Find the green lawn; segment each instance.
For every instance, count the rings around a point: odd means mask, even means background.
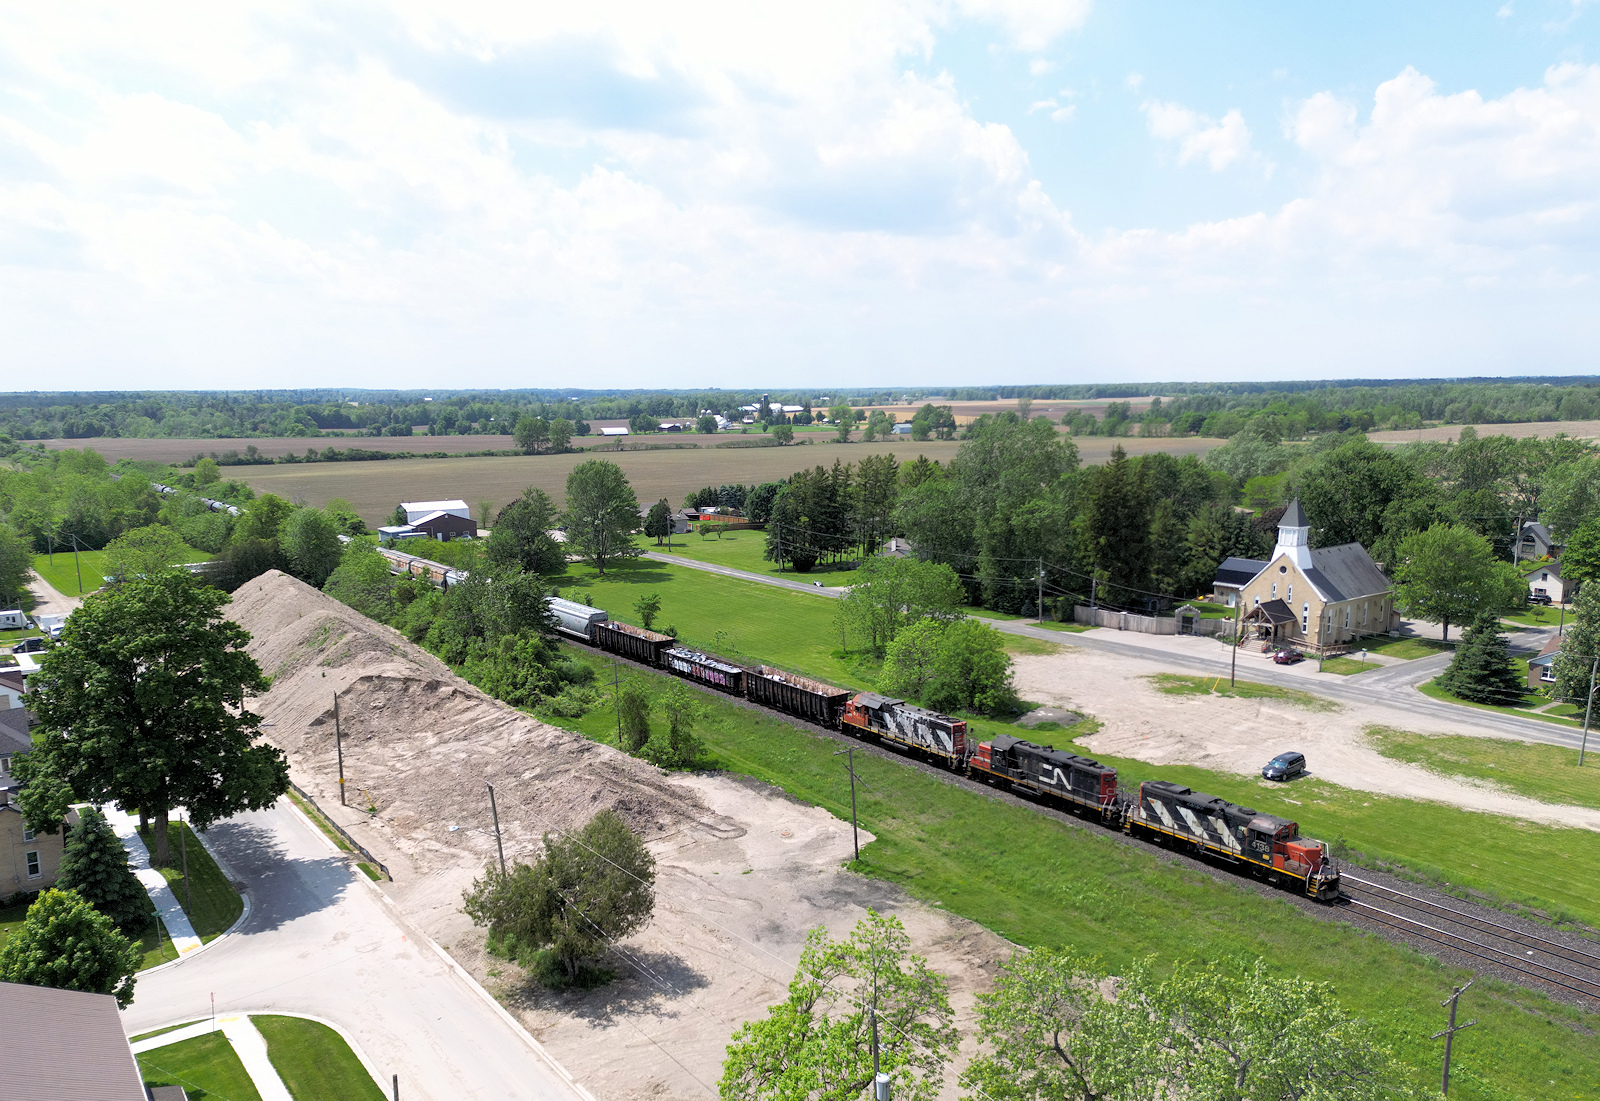
[[[1571,727],[1581,727],[1581,723],[1552,714],[1535,712],[1531,709],[1549,701],[1534,692],[1527,692],[1518,704],[1510,706],[1501,706],[1472,702],[1459,697],[1438,685],[1437,679],[1417,685],[1417,690],[1430,697],[1468,707],[1538,720]]]
[[[43,633],[37,629],[29,626],[29,628],[6,630],[0,630],[0,645],[10,645],[30,637],[34,637]]]
[[[1026,655],[1047,655],[1061,653],[1067,647],[1063,644],[1037,639],[1030,636],[1002,634],[1003,647],[1008,653]]]
[[[1367,731],[1374,746],[1385,756],[1423,766],[1437,773],[1491,781],[1501,787],[1543,801],[1600,808],[1600,754],[1579,769],[1575,749],[1494,738],[1421,734],[1376,726]],[[1596,748],[1600,750],[1600,738],[1596,738]]]
[[[384,1101],[384,1093],[339,1034],[318,1022],[294,1017],[263,1015],[250,1018],[266,1040],[269,1058],[295,1101]]]
[[[657,546],[653,540],[640,539],[640,545],[652,551],[762,574],[781,575],[778,566],[764,558],[767,533],[763,530],[746,529],[702,537],[699,531],[673,536],[670,550],[665,545]],[[821,580],[828,585],[848,584],[853,562],[836,566],[820,565],[805,574],[797,573],[792,565],[786,565],[781,573],[783,577]]]
[[[567,573],[555,581],[563,596],[581,601],[587,596],[615,620],[639,624],[633,605],[641,596],[658,593],[663,605],[655,621],[655,629],[675,628],[684,643],[750,662],[759,661],[800,671],[848,687],[867,687],[868,683],[850,680],[852,661],[840,651],[840,635],[834,623],[834,600],[640,558],[609,570],[603,579],[590,566],[570,565]]]
[[[223,1034],[216,1032],[151,1050],[136,1057],[146,1086],[179,1085],[186,1090],[190,1101],[262,1101],[243,1065]]]
[[[52,555],[34,555],[33,570],[60,593],[73,597],[97,590],[104,582],[105,551],[79,551],[76,564],[72,550],[58,550]],[[212,556],[205,552],[185,546],[183,562],[207,562]]]
[[[1152,953],[1163,967],[1189,960],[1257,956],[1310,978],[1332,982],[1347,1008],[1373,1021],[1427,1086],[1437,1071],[1438,1002],[1468,974],[1339,923],[1317,921],[1280,897],[1261,897],[1192,870],[1162,863],[1157,849],[1122,844],[1099,828],[1076,829],[1018,803],[967,790],[891,760],[865,755],[856,759],[860,821],[877,837],[852,867],[865,876],[890,880],[922,900],[971,919],[1023,945],[1067,945],[1103,956],[1113,969]],[[1534,884],[1587,913],[1600,907],[1591,896],[1600,858],[1589,838],[1402,800],[1384,800],[1308,782],[1269,790],[1245,777],[1223,777],[1198,769],[1160,769],[1160,774],[1222,794],[1249,798],[1256,807],[1290,810],[1311,832],[1336,830],[1381,854],[1391,848],[1445,861],[1462,850],[1484,865],[1483,879],[1507,890]],[[1483,979],[1471,1012],[1483,1022],[1456,1058],[1514,1098],[1600,1096],[1600,1062],[1593,1059],[1593,1036],[1600,1019],[1517,988]],[[708,696],[708,713],[697,729],[720,766],[774,783],[792,795],[847,819],[851,794],[836,742]],[[604,741],[614,741],[615,715],[605,706],[570,725]],[[1157,772],[1148,765],[1104,759],[1136,778]],[[1547,850],[1571,854],[1559,876],[1548,871]],[[604,664],[592,650],[570,648],[580,660]],[[1530,1083],[1557,1082],[1554,1095],[1534,1090]],[[974,731],[1015,729],[978,721]],[[1493,1098],[1463,1086],[1461,1098]],[[635,672],[659,687],[669,678]],[[1317,806],[1290,805],[1289,796]]]
[[[1381,635],[1362,638],[1351,643],[1352,647],[1402,660],[1409,660],[1428,657],[1441,652],[1454,652],[1454,644],[1426,638],[1408,637],[1391,639]]]
[[[140,970],[145,970],[177,958],[177,954],[159,921],[154,919],[154,905],[149,903],[147,907],[152,919],[144,932],[137,938],[139,947],[143,955]],[[21,926],[26,916],[28,904],[23,902],[0,905],[0,948],[3,948],[12,933]]]
[[[1502,619],[1531,627],[1558,626],[1563,620],[1562,610],[1559,605],[1549,607],[1534,605],[1529,606],[1514,613],[1503,615]]]
[[[180,834],[186,834],[192,908],[186,907],[191,923],[202,940],[208,942],[228,929],[243,913],[243,900],[228,881],[218,866],[185,823],[168,822],[168,835],[172,867],[160,869],[182,905],[186,896],[181,860]],[[143,837],[153,856],[153,836],[147,832]]]
[[[1364,662],[1354,657],[1337,657],[1324,661],[1320,671],[1342,675],[1351,675],[1383,667],[1379,663],[1371,662]]]
[[[1303,691],[1242,680],[1230,685],[1224,676],[1211,677],[1170,674],[1156,674],[1148,678],[1164,693],[1174,695],[1213,695],[1234,698],[1257,699],[1277,699],[1313,711],[1335,711],[1338,705],[1333,701]]]

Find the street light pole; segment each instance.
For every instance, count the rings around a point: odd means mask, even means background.
[[[1236,606],[1236,626],[1230,662],[1230,687],[1234,687],[1236,683],[1236,670],[1238,649],[1242,644],[1242,592],[1239,597],[1239,602]]]
[[[1588,698],[1586,705],[1582,739],[1580,745],[1579,767],[1583,767],[1586,751],[1587,738],[1589,730],[1596,684],[1596,674],[1600,672],[1600,655],[1597,655],[1591,671],[1591,680]]]
[[[338,695],[335,691],[333,698],[334,706],[335,732],[339,790],[341,806],[346,806],[346,784],[342,761],[342,737],[340,723]]]
[[[506,869],[503,850],[503,846],[493,786],[486,781],[491,807],[491,811],[495,832],[500,869],[503,878],[506,874]]]

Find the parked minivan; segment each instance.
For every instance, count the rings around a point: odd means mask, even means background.
[[[1306,772],[1306,760],[1303,754],[1296,752],[1284,752],[1272,759],[1262,770],[1262,776],[1269,780],[1285,781]]]

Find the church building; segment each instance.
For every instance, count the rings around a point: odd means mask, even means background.
[[[1399,627],[1392,585],[1364,548],[1357,543],[1314,549],[1309,546],[1310,525],[1297,498],[1281,518],[1277,545],[1268,561],[1228,558],[1219,567],[1213,591],[1229,606],[1243,605],[1247,633],[1282,644],[1312,651],[1343,648],[1360,636],[1386,633]]]

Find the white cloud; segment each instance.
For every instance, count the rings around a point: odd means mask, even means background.
[[[1219,172],[1251,154],[1251,133],[1238,110],[1231,110],[1219,121],[1175,103],[1148,100],[1140,106],[1146,116],[1150,134],[1159,139],[1179,143],[1178,164],[1186,164],[1203,158],[1212,170]]]
[[[1007,32],[1013,46],[1026,52],[1040,52],[1063,34],[1081,28],[1088,16],[1092,5],[1090,0],[955,0],[957,9],[966,16],[999,23]]]

